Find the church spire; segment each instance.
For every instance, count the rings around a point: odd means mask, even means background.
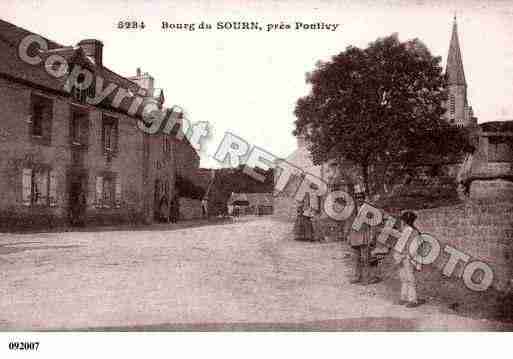
[[[457,25],[456,16],[455,14],[453,24],[452,35],[449,50],[447,61],[446,72],[448,79],[448,85],[466,85],[466,83],[463,66],[457,30]]]

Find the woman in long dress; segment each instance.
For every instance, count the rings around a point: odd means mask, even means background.
[[[313,230],[311,210],[303,201],[298,207],[297,210],[296,223],[295,221],[294,230],[295,240],[306,241],[313,241]]]

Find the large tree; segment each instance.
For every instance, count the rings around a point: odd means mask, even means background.
[[[445,80],[440,63],[440,57],[434,57],[423,43],[416,39],[404,42],[399,41],[397,33],[387,37],[378,39],[364,49],[350,46],[329,61],[317,63],[315,70],[307,75],[307,83],[311,85],[311,93],[297,101],[295,112],[297,118],[294,134],[306,136],[315,163],[319,164],[331,159],[348,160],[360,167],[364,185],[369,192],[376,191],[376,184],[395,171],[406,168],[409,164],[421,161],[427,157],[438,158],[462,152],[467,141],[464,131],[451,126],[443,119],[444,109],[443,104],[446,99]]]

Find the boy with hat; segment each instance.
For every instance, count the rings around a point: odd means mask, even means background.
[[[349,282],[353,284],[359,283],[366,284],[373,284],[379,282],[379,278],[375,276],[371,277],[370,274],[370,248],[372,236],[371,235],[371,229],[367,224],[363,224],[362,228],[359,231],[351,230],[348,236],[348,241],[353,253],[353,279]],[[356,213],[358,212],[364,203],[365,199],[365,194],[360,186],[355,186]]]

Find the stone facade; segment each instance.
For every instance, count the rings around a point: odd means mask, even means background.
[[[496,121],[480,124],[475,134],[477,141],[475,152],[469,155],[461,169],[459,176],[459,181],[465,186],[466,190],[465,196],[470,200],[485,201],[513,201],[513,121]]]
[[[190,198],[177,187],[177,177],[180,176],[189,182],[197,185],[196,180],[199,170],[200,159],[198,154],[188,141],[181,129],[176,128],[167,134],[162,131],[152,134],[144,135],[149,156],[148,167],[145,171],[147,177],[146,194],[146,204],[152,217],[149,221],[167,222],[177,216],[174,220],[185,220],[201,218],[201,198]],[[138,68],[135,76],[129,78],[147,91],[154,97],[158,99],[161,104],[164,100],[163,91],[155,88],[155,79],[147,72],[143,72]],[[162,124],[162,128],[166,128],[166,124]]]
[[[77,103],[69,98],[12,81],[0,78],[0,121],[2,125],[2,135],[0,143],[0,151],[3,155],[0,160],[1,173],[0,182],[0,208],[4,224],[10,226],[31,224],[36,225],[60,225],[69,222],[74,198],[72,194],[73,187],[80,186],[85,195],[85,208],[81,215],[83,221],[96,223],[143,220],[143,135],[136,127],[134,119],[126,115]],[[34,99],[44,99],[49,106],[50,116],[43,135],[33,135],[33,122],[31,118]],[[115,119],[117,123],[117,147],[108,153],[102,140],[103,122],[106,117]],[[75,112],[85,114],[81,117],[83,134],[80,144],[72,141],[70,130],[70,120]],[[98,178],[108,178],[110,187],[103,203],[97,192]],[[40,193],[34,193],[33,182],[38,172],[44,178],[39,182],[44,187],[39,189]],[[23,188],[24,175],[31,183],[27,183],[30,198],[24,197]]]
[[[171,202],[176,195],[176,176],[180,174],[192,178],[199,165],[199,156],[187,140],[161,133],[149,135],[139,129],[142,109],[147,101],[155,102],[161,110],[165,94],[154,89],[154,78],[138,70],[136,77],[126,78],[107,68],[103,62],[103,44],[98,39],[83,40],[76,46],[64,46],[46,39],[49,50],[30,53],[39,55],[42,61],[37,65],[31,65],[21,60],[17,53],[18,44],[32,33],[0,19],[0,153],[0,227],[11,230],[18,228],[119,223],[147,223],[169,219]],[[95,97],[95,85],[82,90],[76,86],[68,90],[66,84],[67,76],[53,77],[43,63],[51,55],[57,55],[68,63],[70,69],[78,67],[88,70],[96,82],[101,78],[104,87],[115,85],[115,90],[98,104],[93,105],[86,100]],[[138,109],[132,112],[131,107],[139,101]],[[122,89],[125,94],[116,100]]]
[[[443,251],[441,257],[431,266],[425,267],[419,277],[419,282],[421,293],[443,297],[452,302],[465,303],[471,305],[492,306],[501,304],[501,294],[510,290],[513,264],[513,224],[511,220],[513,213],[513,205],[509,203],[479,205],[469,203],[459,205],[419,211],[416,225],[421,232],[430,234],[443,245],[449,245],[470,256],[469,261],[478,260],[486,262],[492,269],[494,273],[494,280],[491,287],[486,292],[474,292],[465,287],[461,278],[463,267],[460,262],[456,267],[454,274],[449,278],[442,275],[442,269],[448,259],[448,254]]]
[[[175,157],[176,171],[177,176],[181,176],[195,186],[204,190],[201,183],[197,177],[199,169],[200,158],[195,150],[186,139],[182,140],[175,138],[173,141],[173,153]],[[180,219],[186,220],[193,219],[198,219],[202,217],[201,202],[202,198],[192,198],[188,195],[186,195],[177,187],[177,193],[180,199]]]

